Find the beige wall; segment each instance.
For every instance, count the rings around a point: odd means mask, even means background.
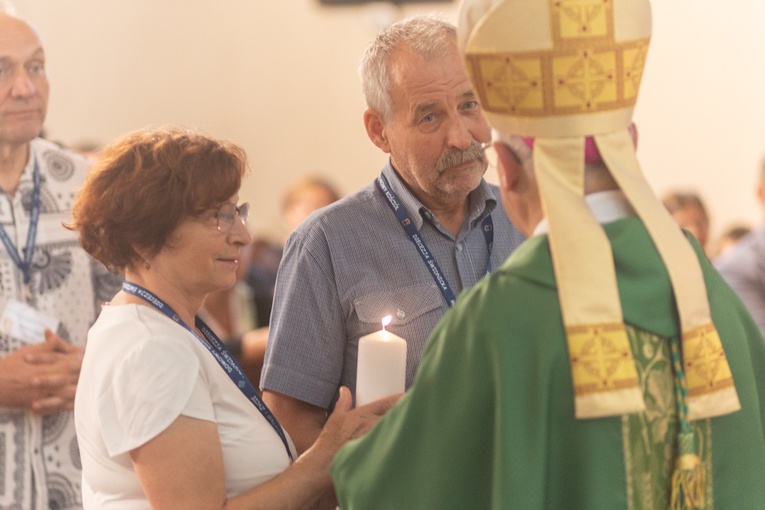
[[[246,147],[253,171],[241,194],[253,204],[253,231],[277,234],[280,230],[278,206],[283,189],[298,176],[311,172],[326,175],[346,194],[372,181],[387,159],[365,136],[361,120],[364,103],[356,73],[358,57],[389,14],[393,17],[434,10],[456,20],[456,2],[416,4],[403,10],[379,4],[370,7],[322,8],[317,0],[15,0],[16,9],[39,28],[47,47],[52,92],[47,127],[50,138],[70,144],[89,138],[105,142],[122,133],[146,126],[175,123],[200,127],[213,135],[228,138]],[[761,215],[752,193],[757,165],[765,149],[765,76],[762,64],[765,48],[765,4],[748,0],[733,0],[725,5],[709,0],[655,0],[654,5],[654,38],[636,117],[641,136],[639,155],[644,169],[657,192],[678,186],[700,189],[712,210],[715,231],[735,220],[757,221]]]

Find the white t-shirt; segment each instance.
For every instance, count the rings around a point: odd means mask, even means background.
[[[276,431],[237,387],[203,344],[186,329],[152,308],[138,305],[106,306],[90,331],[75,400],[75,421],[82,459],[84,508],[103,509],[150,509],[132,465],[129,452],[154,438],[180,415],[216,422],[222,446],[227,494],[233,496],[269,480],[287,468],[289,460],[286,450]]]

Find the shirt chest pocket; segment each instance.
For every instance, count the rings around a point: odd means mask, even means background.
[[[381,329],[381,320],[389,314],[392,318],[391,326],[400,326],[405,327],[414,321],[429,313],[435,312],[440,317],[442,308],[445,302],[443,297],[435,285],[414,285],[396,289],[369,293],[354,300],[354,306],[360,325],[359,336]]]

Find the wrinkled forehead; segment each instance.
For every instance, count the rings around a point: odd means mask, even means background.
[[[4,14],[0,14],[0,58],[18,58],[30,56],[38,51],[42,51],[42,43],[36,31],[26,22],[18,18]]]
[[[395,110],[420,108],[438,100],[443,100],[447,97],[457,99],[461,101],[468,97],[474,97],[472,87],[455,45],[454,51],[425,57],[413,52],[399,51],[391,62],[389,89]]]

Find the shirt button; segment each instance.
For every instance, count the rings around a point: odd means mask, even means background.
[[[463,249],[463,243],[459,242],[461,243],[457,243],[456,247],[458,251],[462,251]]]
[[[396,317],[399,319],[403,319],[406,317],[406,313],[403,310],[399,309],[398,309],[396,313]]]

